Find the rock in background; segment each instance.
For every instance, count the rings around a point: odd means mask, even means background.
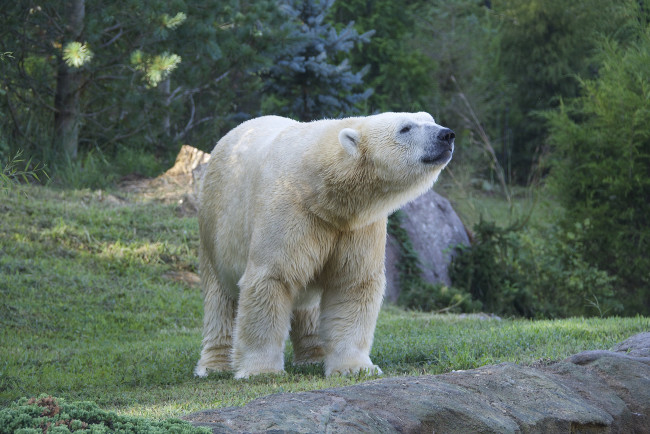
[[[455,246],[460,245],[468,246],[470,242],[466,229],[447,199],[430,189],[428,192],[403,207],[402,211],[401,226],[406,231],[415,251],[420,259],[421,277],[427,283],[441,283],[447,286],[451,286],[448,270]],[[395,303],[400,293],[398,263],[400,256],[400,245],[393,236],[389,235],[387,239],[386,250],[386,299]]]
[[[202,411],[185,417],[193,424],[211,428],[215,433],[254,432],[289,432],[302,433],[323,432],[432,433],[518,433],[650,433],[650,333],[642,333],[631,338],[609,351],[592,351],[578,354],[564,361],[544,366],[533,367],[506,363],[434,376],[387,378],[347,387],[308,392],[277,394],[255,400],[244,406]]]

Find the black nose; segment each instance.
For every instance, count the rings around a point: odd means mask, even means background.
[[[442,128],[438,133],[437,135],[437,139],[441,141],[446,141],[444,142],[450,143],[454,140],[455,136],[455,133],[450,129],[446,128]]]

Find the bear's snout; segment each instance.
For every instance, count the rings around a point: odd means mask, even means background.
[[[450,145],[452,144],[455,138],[455,134],[454,131],[448,128],[443,128],[438,131],[436,138],[438,141],[445,142]]]
[[[454,150],[454,145],[455,133],[451,129],[442,127],[434,133],[432,143],[426,148],[424,156],[421,159],[422,163],[433,165],[445,164],[450,161]]]

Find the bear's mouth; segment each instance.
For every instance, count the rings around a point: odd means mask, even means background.
[[[426,155],[421,158],[421,162],[425,164],[431,165],[435,165],[444,164],[450,161],[453,153],[451,150],[445,150],[435,156],[431,155]]]

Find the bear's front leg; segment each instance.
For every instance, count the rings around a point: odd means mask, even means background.
[[[235,378],[247,378],[253,375],[265,373],[280,373],[284,371],[284,344],[288,336],[291,315],[292,299],[292,292],[289,286],[279,279],[257,274],[248,270],[240,281],[240,297],[235,327],[232,363],[235,371]]]
[[[341,236],[332,257],[322,275],[322,283],[324,287],[321,306],[320,334],[324,342],[325,354],[325,376],[334,374],[351,375],[361,372],[378,375],[382,373],[381,369],[372,362],[369,356],[373,340],[374,332],[385,288],[384,257],[386,229],[385,219],[369,226]]]

